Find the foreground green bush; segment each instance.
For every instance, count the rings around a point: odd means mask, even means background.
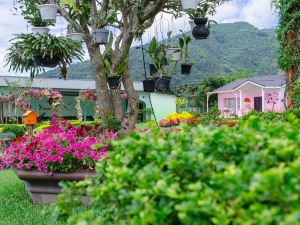
[[[103,160],[98,163],[97,176],[89,180],[73,185],[68,184],[60,198],[55,211],[59,219],[70,224],[87,224],[146,225],[173,224],[204,225],[212,224],[223,225],[235,224],[244,225],[278,225],[294,225],[299,224],[300,218],[300,134],[296,117],[290,115],[287,122],[264,122],[253,115],[234,128],[222,127],[204,127],[192,128],[184,127],[184,131],[174,132],[165,134],[155,131],[142,134],[134,134],[122,140],[113,142],[114,150],[108,154],[107,160]],[[90,199],[90,204],[88,208],[77,214],[73,214],[73,210],[79,202],[79,195],[87,192]]]

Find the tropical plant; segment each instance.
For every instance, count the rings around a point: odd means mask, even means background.
[[[81,43],[62,37],[57,37],[50,35],[40,35],[36,36],[29,34],[20,34],[11,40],[11,46],[8,50],[7,54],[5,57],[6,61],[6,65],[9,65],[9,70],[20,72],[29,72],[32,78],[44,69],[36,63],[34,57],[38,56],[42,58],[57,59],[58,64],[61,70],[61,77],[66,79],[67,70],[67,66],[74,62],[74,60],[82,61],[84,53]]]
[[[179,37],[179,45],[181,49],[181,55],[182,63],[185,64],[190,65],[194,64],[194,62],[189,60],[189,44],[190,44],[192,40],[190,36],[186,35],[182,30],[181,33],[182,31],[182,35],[183,36]]]
[[[33,26],[36,27],[44,27],[55,24],[55,21],[47,20],[43,20],[40,14],[40,13],[37,2],[36,0],[18,0],[18,3],[22,4],[22,14],[25,20]]]

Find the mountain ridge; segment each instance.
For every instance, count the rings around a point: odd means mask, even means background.
[[[196,62],[190,75],[180,75],[180,66],[177,66],[172,81],[173,85],[185,83],[194,83],[206,76],[218,74],[227,74],[235,71],[244,70],[250,70],[253,74],[258,76],[274,74],[278,74],[279,70],[277,62],[277,54],[278,44],[274,29],[259,29],[248,23],[244,22],[236,22],[216,25],[212,27],[210,37],[206,40],[192,40],[190,47],[190,58]],[[141,49],[134,47],[130,49],[129,66],[131,74],[134,81],[140,81],[144,79],[144,68]],[[74,64],[69,68],[67,78],[72,79],[93,79],[91,67],[89,60],[80,63]],[[56,69],[40,75],[38,77],[58,77],[60,72]],[[146,57],[147,74],[149,74],[148,64],[150,60]],[[172,43],[176,42],[177,35],[171,39]],[[187,33],[191,36],[191,31]]]

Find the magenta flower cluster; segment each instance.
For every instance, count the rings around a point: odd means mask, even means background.
[[[29,141],[25,135],[21,140],[14,141],[9,147],[5,149],[0,162],[0,168],[6,168],[15,167],[18,169],[34,169],[48,173],[59,172],[70,172],[81,169],[90,170],[94,169],[95,165],[99,158],[103,157],[108,146],[109,140],[116,138],[118,135],[105,129],[100,126],[84,126],[76,127],[61,119],[56,118],[51,121],[51,126],[38,134]]]
[[[16,96],[12,95],[8,97],[0,97],[0,102],[2,103],[6,103],[11,102],[15,100],[15,97]]]
[[[52,109],[52,111],[58,111],[60,104],[62,100],[62,96],[60,92],[58,91],[53,90],[49,89],[38,90],[34,89],[27,89],[21,93],[19,97],[16,101],[16,102],[15,106],[18,107],[22,108],[25,111],[29,109],[29,105],[27,102],[27,98],[43,99],[41,98],[46,97],[47,97]]]
[[[81,91],[80,91],[79,95],[82,100],[85,101],[89,101],[93,102],[97,100],[97,98],[96,94],[94,90],[83,90]]]

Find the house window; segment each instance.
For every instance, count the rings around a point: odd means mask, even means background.
[[[229,111],[230,109],[230,114],[238,115],[237,114],[236,110],[237,108],[236,102],[237,103],[238,101],[238,109],[240,104],[239,97],[238,99],[234,98],[226,98],[225,101],[225,106]]]

